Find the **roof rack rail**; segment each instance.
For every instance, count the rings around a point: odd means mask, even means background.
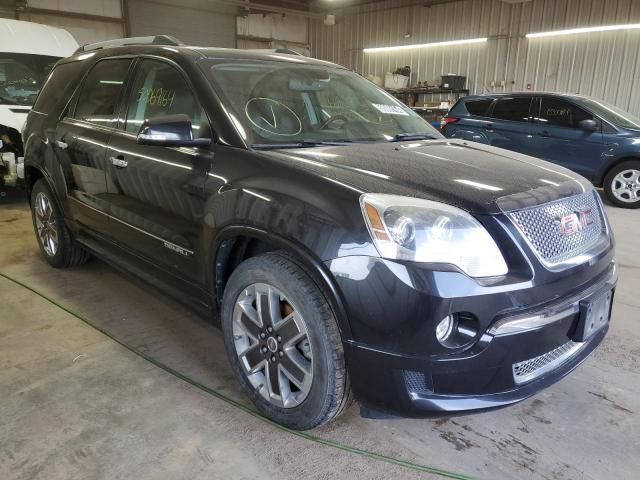
[[[153,36],[131,37],[109,40],[101,42],[86,44],[78,48],[75,53],[83,52],[107,48],[134,45],[160,45],[179,46],[184,45],[183,43],[172,36],[166,35],[157,35]]]
[[[301,56],[305,56],[303,54],[291,49],[287,48],[276,48],[274,51],[275,53],[286,54]]]

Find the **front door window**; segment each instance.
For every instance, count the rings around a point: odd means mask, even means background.
[[[144,60],[140,66],[134,82],[126,120],[126,130],[131,133],[138,133],[145,119],[150,119],[161,116],[179,114],[186,114],[190,119],[193,126],[193,137],[199,139],[201,126],[206,117],[191,89],[182,75],[173,67],[167,63],[154,60]]]

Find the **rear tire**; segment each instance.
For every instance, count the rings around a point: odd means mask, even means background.
[[[226,286],[222,304],[222,327],[226,350],[233,369],[244,390],[254,403],[261,414],[286,427],[298,430],[310,429],[331,421],[341,413],[347,404],[349,388],[341,338],[335,317],[325,297],[309,275],[284,252],[272,252],[247,259],[235,269]]]
[[[606,175],[604,181],[604,188],[607,198],[615,205],[622,208],[635,209],[640,207],[640,161],[636,160],[629,160],[621,163],[613,167]]]
[[[50,265],[56,268],[67,268],[84,264],[91,256],[75,242],[64,222],[64,218],[55,200],[49,187],[44,179],[40,179],[34,184],[31,194],[31,207],[32,219],[37,241],[43,256]]]

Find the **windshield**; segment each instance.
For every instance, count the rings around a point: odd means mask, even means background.
[[[578,101],[592,111],[611,123],[619,127],[637,130],[640,130],[640,118],[637,117],[617,107],[600,100],[586,98],[582,98]]]
[[[37,95],[55,63],[60,59],[58,57],[39,55],[0,52],[0,104],[32,106]]]
[[[310,146],[325,143],[397,141],[414,138],[441,138],[441,134],[408,107],[360,76],[347,70],[281,62],[242,61],[218,63],[213,61],[204,67],[214,88],[220,97],[238,129],[248,143],[257,148],[263,147]]]

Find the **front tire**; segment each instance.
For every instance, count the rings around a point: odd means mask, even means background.
[[[89,254],[76,244],[64,222],[64,218],[54,199],[51,191],[44,179],[40,179],[34,184],[31,194],[31,210],[34,229],[39,247],[46,261],[55,268],[67,268],[83,264],[88,260]]]
[[[226,350],[232,367],[244,390],[254,403],[261,414],[287,427],[298,430],[306,430],[329,422],[341,413],[347,403],[348,383],[340,334],[335,317],[325,297],[307,273],[285,253],[273,252],[250,258],[239,265],[232,274],[225,289],[222,306],[222,326]]]
[[[626,161],[612,168],[607,174],[604,181],[604,189],[608,199],[615,205],[619,207],[633,209],[640,208],[640,161],[635,160]]]

